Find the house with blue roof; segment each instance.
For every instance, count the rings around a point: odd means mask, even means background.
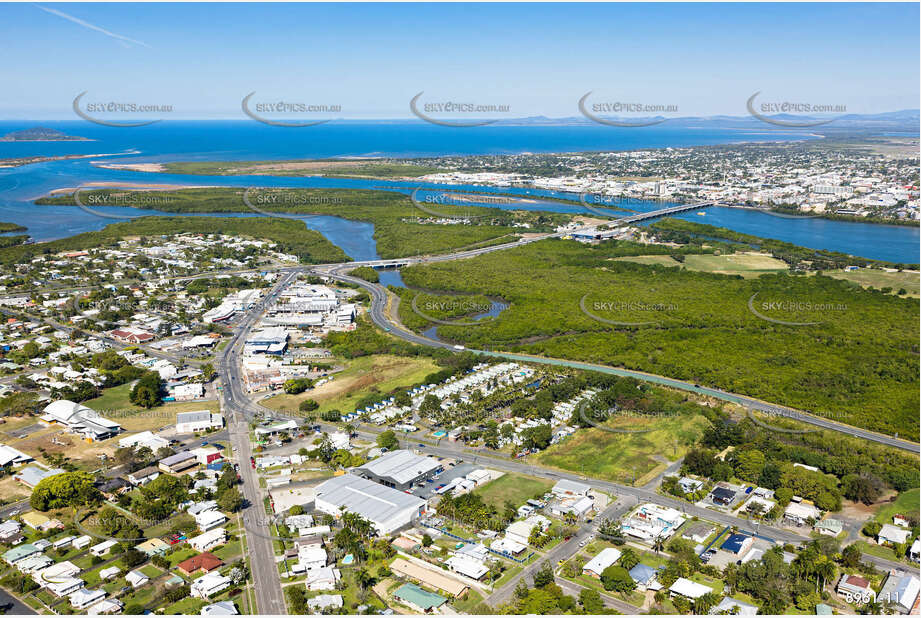
[[[737,534],[732,534],[722,543],[721,548],[723,550],[739,556],[746,554],[752,546],[754,541],[753,537],[736,533]]]
[[[650,566],[638,562],[633,568],[629,570],[629,574],[636,584],[639,591],[654,590],[659,590],[662,586],[656,581],[657,570]]]

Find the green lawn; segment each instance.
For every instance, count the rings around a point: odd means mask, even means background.
[[[128,383],[108,389],[104,389],[101,396],[84,402],[84,404],[120,424],[127,431],[135,431],[156,430],[175,423],[176,413],[202,410],[219,411],[219,405],[217,401],[207,401],[172,403],[168,403],[148,410],[132,404],[129,399],[132,384]]]
[[[879,289],[887,287],[892,288],[892,292],[896,293],[901,289],[905,289],[909,296],[918,297],[921,286],[918,274],[913,272],[887,272],[882,270],[861,268],[856,271],[847,272],[842,270],[836,271],[827,271],[825,275],[854,282],[863,287]]]
[[[163,613],[169,615],[198,615],[202,607],[208,604],[208,602],[197,598],[187,597],[165,608]]]
[[[611,425],[623,429],[649,429],[644,433],[614,433],[595,428],[580,431],[538,455],[538,461],[542,464],[591,476],[623,483],[631,483],[635,479],[642,481],[644,476],[650,476],[665,468],[666,464],[655,457],[663,457],[671,462],[683,456],[691,445],[697,442],[710,422],[702,415],[680,415],[667,418],[643,418],[635,417],[613,420]]]
[[[333,380],[317,388],[309,390],[299,395],[280,394],[262,402],[266,406],[277,410],[296,411],[300,402],[306,399],[313,399],[320,404],[319,413],[332,409],[338,409],[344,412],[354,411],[356,404],[363,398],[374,393],[387,393],[396,388],[411,386],[420,382],[429,374],[438,371],[439,367],[429,358],[412,358],[387,355],[371,355],[347,361],[347,367],[342,371],[334,374]]]
[[[475,489],[474,493],[480,495],[486,504],[491,505],[500,510],[504,507],[505,501],[510,501],[517,507],[521,506],[527,499],[540,497],[551,489],[554,483],[550,480],[531,477],[513,473],[505,473],[503,476]]]
[[[919,501],[921,501],[921,489],[917,488],[913,488],[898,495],[895,501],[885,504],[878,509],[873,518],[881,523],[892,523],[892,517],[897,514],[902,514],[913,518],[917,520],[921,511],[919,507]]]

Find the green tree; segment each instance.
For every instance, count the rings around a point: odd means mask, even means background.
[[[377,436],[376,442],[379,447],[384,448],[390,451],[399,449],[399,442],[394,431],[392,430],[386,430]]]
[[[605,590],[621,592],[628,592],[633,590],[637,585],[630,576],[628,572],[624,567],[617,565],[612,565],[604,569],[601,575],[602,584]]]
[[[57,508],[86,506],[97,503],[102,499],[101,493],[94,487],[94,478],[86,472],[76,472],[66,472],[42,479],[35,487],[30,498],[30,504],[36,511],[46,511]]]

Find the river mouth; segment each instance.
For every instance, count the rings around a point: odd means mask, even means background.
[[[24,232],[38,242],[58,239],[100,229],[112,221],[69,206],[34,206],[33,200],[61,187],[82,185],[89,182],[151,183],[188,186],[246,187],[355,189],[391,191],[409,195],[421,187],[423,198],[430,193],[463,193],[471,212],[484,207],[500,209],[541,211],[592,216],[592,212],[579,202],[577,194],[541,189],[429,183],[398,180],[321,177],[232,176],[199,176],[106,169],[95,166],[88,160],[71,160],[37,164],[0,170],[0,220],[24,225],[29,229]],[[754,210],[714,206],[708,208],[701,217],[695,211],[672,215],[676,218],[724,227],[746,234],[775,239],[814,249],[837,251],[864,258],[911,264],[919,263],[919,228],[915,226],[895,226],[814,218],[782,218]],[[372,224],[352,221],[345,223],[332,215],[304,220],[307,226],[320,232],[355,260],[378,259]],[[646,212],[678,203],[625,198],[616,205],[629,211]],[[127,216],[148,215],[166,216],[162,211],[108,207],[103,211]],[[490,199],[477,201],[475,195],[488,196],[497,194],[521,198],[509,201]],[[195,213],[195,216],[248,216],[240,213]]]

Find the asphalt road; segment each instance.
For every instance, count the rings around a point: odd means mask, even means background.
[[[240,349],[250,330],[258,321],[262,311],[256,311],[248,314],[222,353],[218,355],[216,365],[222,378],[221,402],[230,430],[230,439],[239,464],[245,505],[242,515],[246,536],[257,607],[256,613],[266,615],[282,615],[287,613],[279,575],[276,567],[273,543],[269,529],[270,518],[266,515],[264,507],[264,495],[259,486],[257,476],[250,464],[252,453],[249,435],[249,422],[257,408],[243,391],[239,358]],[[273,288],[272,293],[287,283],[296,276],[297,272],[288,272]]]

